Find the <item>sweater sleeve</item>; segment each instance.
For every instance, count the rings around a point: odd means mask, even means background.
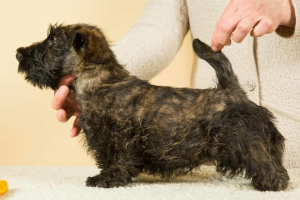
[[[185,0],[149,0],[146,5],[142,14],[139,18],[134,26],[119,40],[111,47],[120,63],[132,74],[142,79],[148,80],[155,76],[171,62],[182,44],[184,38],[188,31],[188,14]]]
[[[296,22],[295,29],[290,28],[285,26],[279,26],[276,31],[276,33],[280,36],[289,38],[292,37],[299,37],[300,35],[300,20],[299,22],[300,16],[300,0],[292,0],[292,3],[294,7],[296,19]]]

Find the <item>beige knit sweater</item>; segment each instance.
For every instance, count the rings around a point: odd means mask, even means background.
[[[223,49],[223,51],[233,64],[233,68],[250,99],[256,103],[266,107],[274,113],[277,119],[277,126],[286,139],[286,147],[284,163],[287,168],[291,168],[300,167],[300,36],[300,23],[296,20],[296,29],[292,30],[282,27],[278,28],[276,32],[254,39],[250,36],[243,42],[239,44],[234,43],[230,46]],[[130,72],[143,79],[150,79],[168,65],[175,56],[183,41],[184,37],[190,28],[193,38],[197,38],[209,44],[216,24],[222,13],[230,0],[149,0],[142,15],[137,22],[123,38],[114,45],[113,49],[120,62],[125,65]],[[195,57],[194,68],[192,75],[193,85],[196,88],[204,88],[211,87],[215,82],[215,74],[212,68],[205,62]],[[300,15],[300,0],[293,0],[297,20]]]

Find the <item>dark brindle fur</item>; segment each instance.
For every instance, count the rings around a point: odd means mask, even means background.
[[[198,89],[163,87],[151,85],[147,82],[129,74],[117,61],[105,37],[98,28],[84,24],[65,26],[51,26],[48,37],[42,42],[17,50],[17,58],[19,62],[19,72],[24,73],[26,80],[42,89],[49,87],[56,90],[59,79],[66,74],[73,73],[76,77],[73,86],[76,92],[76,97],[82,109],[80,119],[88,150],[95,159],[98,167],[102,169],[99,175],[88,178],[86,182],[87,186],[106,187],[123,186],[132,182],[132,178],[143,172],[168,178],[180,175],[208,161],[214,161],[218,172],[232,176],[245,171],[245,177],[251,179],[253,187],[258,190],[272,190],[276,191],[285,189],[288,185],[289,176],[282,164],[282,158],[284,150],[284,138],[278,131],[273,123],[273,115],[266,109],[255,104],[248,100],[245,93],[240,86],[229,61],[221,52],[215,53],[206,45],[198,40],[194,40],[193,46],[197,55],[208,62],[215,69],[218,79],[218,84],[216,88],[202,90]]]

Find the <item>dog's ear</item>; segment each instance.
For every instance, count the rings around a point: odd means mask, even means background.
[[[82,54],[83,57],[86,62],[88,62],[96,64],[102,64],[107,62],[112,57],[112,53],[109,47],[109,45],[105,37],[101,31],[97,28],[92,26],[82,25],[73,28],[71,35],[71,44],[78,53]]]
[[[81,48],[83,48],[86,42],[86,40],[85,36],[81,33],[76,33],[73,40],[73,47],[78,51],[80,51]]]

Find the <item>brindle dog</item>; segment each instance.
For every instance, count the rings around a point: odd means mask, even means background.
[[[56,90],[60,78],[71,73],[77,76],[72,85],[76,93],[76,98],[82,109],[80,121],[88,150],[96,161],[97,165],[101,170],[99,174],[93,177],[89,177],[86,182],[87,186],[108,188],[118,186],[124,186],[132,182],[132,178],[143,172],[168,178],[183,174],[206,162],[214,161],[216,165],[216,170],[223,175],[227,174],[232,177],[244,171],[245,178],[251,179],[254,188],[261,191],[270,190],[274,191],[283,190],[288,186],[289,177],[286,170],[281,163],[284,150],[284,138],[275,127],[273,115],[265,108],[258,106],[250,101],[241,87],[229,61],[222,52],[215,53],[207,45],[196,39],[193,43],[194,50],[199,57],[205,60],[215,69],[218,80],[217,88],[205,89],[176,88],[156,86],[129,74],[117,61],[104,35],[97,27],[84,24],[77,24],[65,26],[51,26],[47,38],[43,41],[24,48],[18,48],[16,56],[19,62],[18,72],[25,74],[25,79],[32,84],[42,89],[49,87]]]

